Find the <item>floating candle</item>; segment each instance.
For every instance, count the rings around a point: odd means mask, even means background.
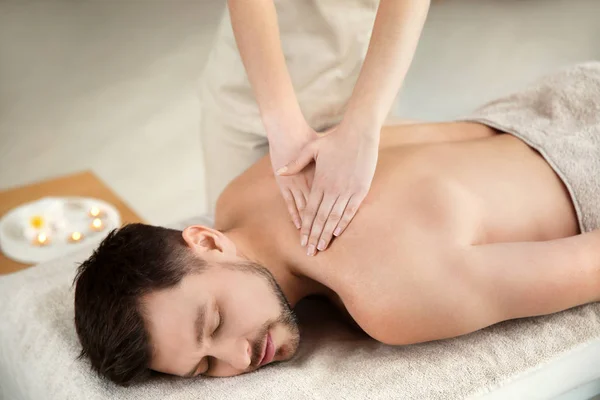
[[[46,233],[41,233],[37,234],[35,239],[33,243],[38,246],[45,246],[49,244],[50,243],[50,239]]]
[[[102,220],[100,218],[96,218],[92,221],[91,228],[92,230],[96,231],[100,231],[104,229],[104,225]]]
[[[89,215],[95,218],[101,215],[101,210],[97,207],[93,206],[95,207],[91,207],[89,211]]]
[[[74,232],[70,235],[69,240],[70,243],[76,243],[82,240],[83,238],[83,234],[80,232],[76,232],[78,231]]]

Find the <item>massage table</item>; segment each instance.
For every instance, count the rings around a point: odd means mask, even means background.
[[[88,249],[0,278],[0,400],[122,399],[127,400],[255,399],[475,399],[479,400],[518,399],[555,399],[562,400],[589,399],[600,393],[600,303],[583,306],[553,315],[505,322],[459,338],[399,347],[383,345],[347,327],[332,307],[319,300],[309,300],[300,305],[298,311],[301,322],[302,340],[298,353],[292,361],[270,365],[252,373],[230,378],[202,378],[188,379],[160,376],[144,384],[123,388],[100,379],[91,372],[87,361],[77,359],[80,348],[73,325],[73,280],[78,263],[86,259],[94,249]],[[193,223],[212,224],[211,218],[199,217],[172,225],[179,229]]]

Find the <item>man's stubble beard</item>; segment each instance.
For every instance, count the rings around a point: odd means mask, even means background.
[[[276,352],[275,357],[280,356],[286,353],[286,360],[288,360],[296,354],[300,341],[300,335],[298,319],[281,288],[273,276],[268,269],[258,263],[250,261],[246,261],[228,264],[224,266],[256,274],[266,281],[271,291],[277,299],[280,307],[280,314],[278,318],[274,320],[270,320],[265,323],[260,331],[259,335],[252,345],[253,354],[260,356],[265,344],[264,342],[267,332],[273,327],[280,325],[286,328],[290,335],[289,343],[281,344]],[[257,369],[261,359],[256,360],[252,360],[252,367]]]

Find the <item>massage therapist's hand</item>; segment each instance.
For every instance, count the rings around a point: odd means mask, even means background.
[[[301,216],[306,206],[314,173],[314,168],[307,167],[298,173],[290,176],[281,176],[276,173],[275,178],[286,204],[288,211],[293,222],[297,229],[301,229]],[[313,141],[318,138],[317,133],[304,122],[292,132],[287,131],[285,135],[271,135],[269,142],[271,163],[274,171],[276,171],[290,162],[295,159],[303,148]]]
[[[377,164],[379,139],[379,128],[375,126],[367,130],[354,127],[345,126],[343,121],[339,126],[306,144],[293,160],[276,172],[282,177],[299,174],[314,160],[316,164],[313,182],[307,204],[302,215],[301,242],[302,246],[308,245],[307,254],[314,255],[317,249],[321,252],[327,248],[333,236],[340,236],[352,220],[370,188]]]

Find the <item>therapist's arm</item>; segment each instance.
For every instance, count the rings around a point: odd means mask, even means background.
[[[296,126],[306,124],[298,103],[282,50],[276,11],[273,0],[227,0],[234,34],[241,57],[259,107],[262,120],[270,140],[279,139],[273,136],[288,136],[285,131],[294,130]]]
[[[282,51],[277,16],[273,0],[227,0],[233,29],[237,45],[260,111],[262,121],[267,133],[272,166],[275,171],[295,158],[305,145],[316,138],[317,134],[307,123],[300,109]],[[276,180],[294,225],[299,229],[301,225],[301,214],[305,207],[309,195],[312,176],[305,170],[293,176],[276,176]]]
[[[430,5],[430,0],[381,0],[377,13],[367,54],[344,117],[347,122],[361,126],[368,124],[376,126],[373,132],[378,134],[383,123],[390,110],[405,77],[413,58]]]

